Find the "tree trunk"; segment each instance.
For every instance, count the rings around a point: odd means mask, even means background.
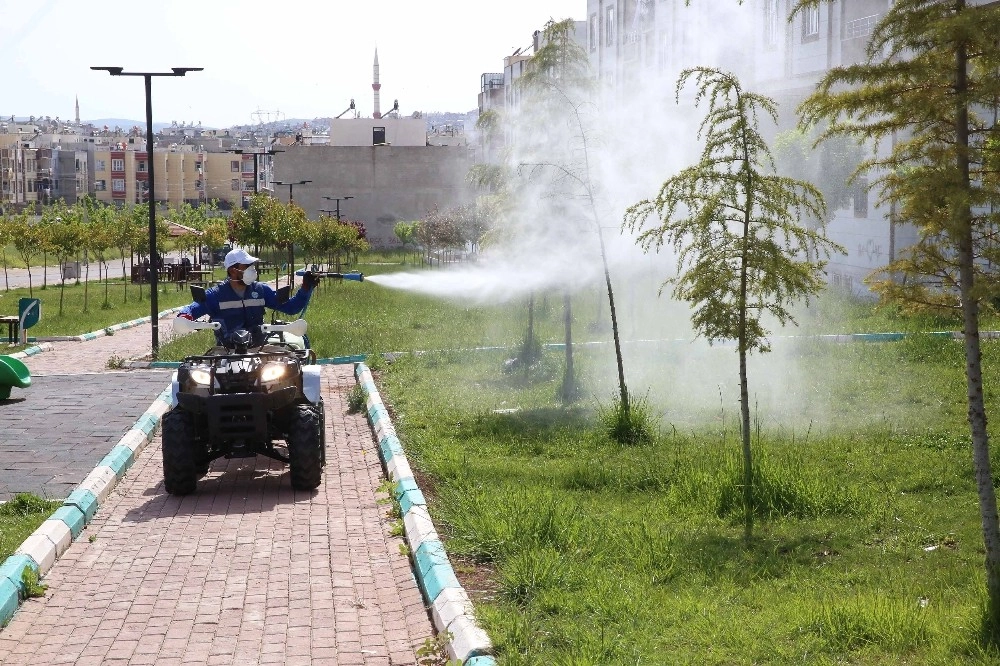
[[[749,412],[749,398],[747,368],[747,294],[749,245],[751,241],[751,220],[754,204],[754,184],[751,170],[747,136],[744,130],[742,143],[744,156],[743,162],[745,197],[742,243],[740,261],[740,286],[738,308],[738,325],[739,337],[738,341],[739,359],[741,418],[741,434],[743,462],[744,537],[747,547],[751,542],[754,518],[753,505],[754,494],[753,481],[753,459],[752,455]],[[739,116],[744,117],[742,96],[738,93],[741,112]]]
[[[620,396],[623,416],[625,422],[630,422],[630,402],[624,372],[623,358],[613,290],[607,261],[603,236],[598,224],[598,234],[600,245],[608,298],[617,366]]]
[[[561,398],[564,402],[569,403],[574,401],[576,397],[576,383],[573,358],[572,333],[572,309],[571,296],[568,290],[565,290],[563,295],[564,307],[565,351],[565,367],[561,393]]]
[[[86,264],[85,272],[84,285],[84,306],[83,308],[84,312],[88,312],[88,306],[89,272],[89,260]]]
[[[43,283],[42,288],[43,290],[47,289],[47,252],[43,252]]]
[[[991,468],[981,362],[978,301],[973,294],[974,282],[973,216],[968,204],[970,191],[969,126],[968,101],[964,98],[968,91],[967,73],[968,61],[967,47],[963,44],[956,50],[956,131],[957,167],[961,175],[965,195],[955,208],[955,230],[958,235],[958,255],[960,266],[960,285],[963,313],[967,384],[968,418],[971,433],[974,474],[978,491],[981,520],[986,555],[985,560],[989,606],[988,624],[991,637],[996,638],[1000,627],[1000,524]],[[958,9],[964,8],[965,2],[959,1]]]
[[[528,309],[527,331],[521,355],[525,374],[527,374],[530,366],[534,361],[534,338],[534,305],[535,295],[533,290],[529,296]]]
[[[126,264],[125,257],[123,251],[121,261],[122,265],[123,275],[123,291],[124,295],[123,298],[123,302],[127,304],[127,300],[128,286],[130,279],[130,275],[126,271]]]

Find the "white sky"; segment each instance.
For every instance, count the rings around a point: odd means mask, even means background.
[[[92,66],[122,66],[128,71],[166,71],[175,66],[201,66],[206,70],[175,78],[154,78],[152,88],[154,122],[202,122],[206,127],[256,123],[253,111],[282,112],[286,118],[311,118],[338,115],[353,97],[362,117],[373,112],[372,65],[376,45],[380,60],[381,110],[384,114],[398,98],[403,116],[418,110],[466,112],[476,107],[481,73],[502,71],[502,60],[517,48],[530,46],[533,30],[541,29],[549,18],[584,20],[587,0],[507,0],[493,4],[472,0],[283,0],[276,2],[245,0],[0,0],[0,116],[48,116],[73,119],[75,95],[79,95],[82,120],[111,117],[142,121],[146,117],[142,77],[115,77],[88,69]]]

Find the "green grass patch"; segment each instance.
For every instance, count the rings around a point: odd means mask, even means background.
[[[28,493],[22,493],[16,495],[10,500],[0,505],[0,563],[10,556],[32,532],[36,529],[60,506],[62,502],[43,499]]]
[[[552,397],[559,377],[505,375],[500,354],[407,356],[390,365],[379,378],[412,463],[428,478],[432,512],[452,554],[479,564],[490,590],[478,598],[477,612],[496,644],[500,664],[851,663],[994,663],[1000,655],[976,641],[985,588],[978,510],[963,416],[961,363],[947,344],[936,353],[912,353],[940,343],[932,339],[908,345],[818,345],[781,351],[782,358],[806,355],[810,366],[795,390],[818,397],[775,414],[757,405],[756,536],[748,548],[741,538],[737,410],[693,404],[686,386],[656,384],[648,399],[668,425],[647,446],[623,447],[612,439],[594,404],[564,410]],[[616,380],[602,371],[604,359],[581,350],[578,359],[594,396]],[[997,343],[986,342],[985,358],[996,359]]]

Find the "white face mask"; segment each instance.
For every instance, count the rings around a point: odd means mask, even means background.
[[[257,272],[254,266],[251,265],[243,271],[242,281],[246,284],[251,284],[257,280],[258,276]]]

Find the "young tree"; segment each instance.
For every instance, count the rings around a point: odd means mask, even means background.
[[[50,246],[61,269],[59,309],[58,315],[62,317],[63,311],[67,266],[69,259],[77,255],[83,244],[85,234],[82,225],[82,208],[78,206],[64,208],[61,216],[47,227]]]
[[[752,535],[754,504],[747,357],[752,351],[767,352],[770,348],[763,318],[770,314],[782,324],[795,323],[789,308],[793,301],[819,292],[824,287],[820,272],[825,262],[809,256],[808,249],[815,248],[823,257],[839,247],[818,233],[798,224],[803,213],[823,220],[824,206],[821,193],[808,183],[776,175],[771,151],[759,130],[760,113],[777,120],[776,103],[770,98],[745,90],[734,75],[714,68],[700,67],[683,71],[677,82],[677,100],[684,86],[693,78],[696,88],[695,107],[706,101],[709,107],[698,132],[705,142],[700,161],[666,180],[655,199],[639,201],[627,210],[624,224],[634,230],[643,228],[648,217],[655,215],[662,224],[644,230],[637,239],[644,249],[669,245],[678,253],[679,275],[663,283],[674,285],[673,294],[694,306],[693,322],[697,331],[709,340],[736,339],[738,343],[743,469],[744,533],[748,543]]]
[[[102,305],[103,310],[110,308],[109,297],[109,282],[106,252],[113,245],[114,225],[114,212],[112,208],[89,198],[84,201],[87,211],[87,218],[86,231],[83,247],[98,260],[98,280],[100,280],[101,269],[103,265],[104,277],[104,301]],[[85,292],[84,311],[87,311],[87,286],[89,282],[89,263],[84,280]]]
[[[26,209],[12,218],[13,236],[13,243],[18,254],[28,268],[29,296],[33,297],[33,286],[30,268],[32,259],[41,251],[41,231],[39,226],[32,221],[33,215]]]
[[[805,123],[829,121],[828,136],[846,135],[875,144],[876,154],[858,167],[858,173],[874,173],[882,201],[895,205],[897,218],[915,226],[919,238],[873,282],[872,288],[885,299],[900,302],[911,308],[949,308],[962,314],[966,365],[968,417],[984,544],[989,608],[984,623],[994,641],[1000,636],[1000,528],[991,468],[980,349],[979,317],[982,301],[998,291],[998,276],[987,260],[994,260],[997,217],[992,210],[1000,198],[995,146],[991,140],[997,130],[994,114],[982,112],[995,109],[1000,95],[1000,48],[996,28],[1000,23],[1000,6],[963,0],[896,0],[874,28],[865,62],[829,71],[799,109]],[[824,0],[800,0],[794,11],[821,4]],[[906,277],[902,282],[892,279],[896,274]],[[889,151],[877,150],[888,141]]]
[[[394,226],[393,230],[394,234],[401,243],[404,253],[404,265],[406,262],[406,250],[412,245],[415,231],[415,223],[412,222],[408,223],[403,221],[399,221]]]
[[[525,94],[525,106],[528,113],[539,114],[552,119],[566,118],[566,135],[555,140],[547,136],[534,148],[535,160],[521,164],[533,174],[547,173],[550,177],[549,190],[562,200],[556,208],[566,209],[568,201],[579,198],[582,202],[583,215],[590,219],[582,220],[582,225],[591,227],[596,235],[610,310],[619,386],[620,421],[625,424],[632,423],[630,397],[626,383],[616,307],[600,216],[597,209],[598,186],[592,175],[589,130],[584,111],[592,107],[593,81],[586,52],[574,39],[575,23],[571,18],[558,22],[550,20],[543,31],[543,46],[537,50],[529,70],[517,81]],[[576,380],[573,374],[571,298],[564,292],[565,336],[566,359],[562,393],[563,400],[572,400],[576,393]],[[627,439],[642,438],[645,434],[626,429],[621,431]]]

